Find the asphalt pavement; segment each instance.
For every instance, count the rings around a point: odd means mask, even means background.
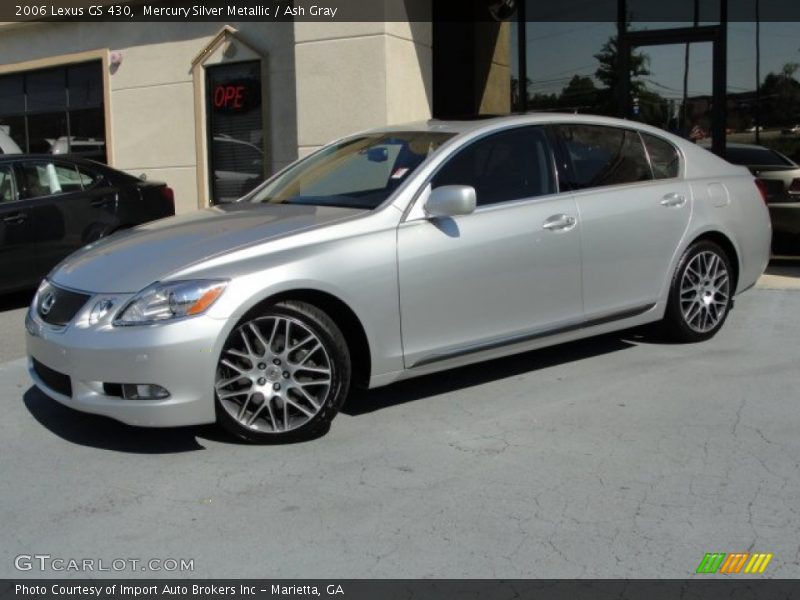
[[[134,570],[101,573],[16,571],[15,556],[41,554],[66,559],[168,558],[194,560],[193,577],[444,578],[691,577],[706,552],[773,552],[765,577],[800,577],[800,450],[797,372],[800,361],[800,291],[756,288],[740,297],[724,329],[712,341],[694,345],[666,344],[645,330],[627,331],[493,361],[372,391],[349,403],[326,436],[306,443],[267,447],[240,445],[212,427],[159,430],[136,429],[64,408],[32,388],[12,337],[21,327],[22,308],[12,306],[0,316],[4,363],[0,365],[0,397],[5,405],[0,425],[0,520],[3,524],[0,577],[53,576],[161,576],[165,573]]]

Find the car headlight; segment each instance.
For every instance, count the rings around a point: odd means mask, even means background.
[[[194,280],[192,281],[160,282],[152,284],[137,294],[120,312],[113,324],[118,325],[142,325],[168,321],[186,317],[200,315],[213,305],[225,289],[227,282],[219,280]]]

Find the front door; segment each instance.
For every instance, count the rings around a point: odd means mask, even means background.
[[[573,196],[558,193],[548,138],[541,127],[522,127],[499,132],[475,141],[457,153],[433,177],[431,188],[446,185],[472,185],[476,190],[478,207],[473,214],[448,218],[408,220],[400,225],[398,233],[398,254],[402,334],[406,367],[417,366],[496,347],[582,319],[579,225]]]

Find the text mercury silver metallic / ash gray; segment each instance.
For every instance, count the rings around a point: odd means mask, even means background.
[[[695,343],[713,336],[723,326],[735,296],[753,285],[767,264],[771,231],[766,207],[751,174],[686,141],[649,126],[604,117],[540,114],[470,122],[425,122],[370,131],[339,140],[280,172],[238,202],[148,224],[94,243],[64,260],[41,285],[26,318],[29,371],[38,388],[67,406],[142,426],[192,425],[217,421],[239,437],[260,442],[293,440],[324,432],[354,384],[375,387],[422,374],[660,320],[676,339]]]

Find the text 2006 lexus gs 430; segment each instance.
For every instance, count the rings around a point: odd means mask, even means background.
[[[655,128],[603,117],[543,114],[467,122],[426,122],[365,132],[339,140],[283,170],[237,202],[155,222],[102,240],[68,257],[41,284],[26,319],[30,375],[41,391],[70,407],[136,425],[160,427],[218,422],[240,437],[257,442],[286,441],[319,434],[328,425],[354,385],[376,387],[418,375],[660,320],[679,341],[696,342],[708,339],[722,327],[735,296],[753,285],[767,264],[771,234],[767,209],[752,175],[705,150]]]

